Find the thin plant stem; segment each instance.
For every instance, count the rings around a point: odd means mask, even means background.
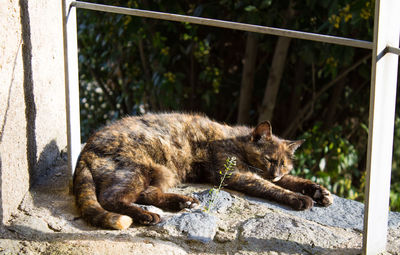
[[[210,212],[211,209],[221,189],[223,188],[225,179],[230,177],[232,173],[233,167],[236,166],[236,157],[232,156],[233,157],[229,157],[226,159],[226,163],[224,165],[224,171],[220,170],[219,174],[221,175],[221,179],[218,187],[217,188],[213,188],[210,190],[211,198],[208,204],[209,205],[205,207],[205,212]]]

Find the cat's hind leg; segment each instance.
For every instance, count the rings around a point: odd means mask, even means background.
[[[171,193],[164,193],[160,188],[153,186],[149,186],[148,188],[141,192],[136,202],[140,204],[153,205],[162,209],[170,211],[177,211],[181,210],[185,208],[192,208],[199,204],[199,201],[195,198],[183,195]]]
[[[138,193],[137,189],[126,188],[118,190],[114,189],[112,192],[113,194],[106,197],[103,195],[101,201],[104,208],[109,211],[115,212],[121,214],[130,216],[134,222],[145,225],[154,225],[160,222],[160,217],[158,214],[147,211],[133,204],[135,203],[138,197]]]
[[[102,175],[101,182],[98,182],[98,199],[100,203],[106,210],[131,217],[134,222],[145,225],[153,225],[160,222],[160,217],[159,215],[145,210],[134,204],[139,197],[141,192],[149,186],[150,180],[148,176],[146,176],[146,168],[138,166],[134,168],[130,166],[124,166],[111,171],[106,172]]]
[[[177,194],[163,192],[170,188],[176,186],[180,181],[178,177],[176,172],[167,167],[163,165],[157,164],[153,162],[150,166],[151,170],[151,177],[150,186],[149,186],[141,192],[136,202],[140,204],[153,205],[162,209],[170,211],[177,211],[181,210],[185,208],[192,208],[196,206],[200,202],[196,199],[188,196]]]

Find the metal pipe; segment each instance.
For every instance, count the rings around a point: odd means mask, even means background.
[[[71,175],[73,175],[79,154],[81,150],[81,140],[80,117],[79,92],[78,56],[77,31],[76,8],[70,8],[71,0],[63,0],[63,15],[64,51],[65,85],[67,133],[68,157],[68,165]]]
[[[387,50],[388,53],[391,53],[396,54],[400,56],[400,48],[393,47],[391,46],[387,46],[385,50]]]
[[[284,29],[263,26],[227,21],[183,15],[166,13],[160,12],[112,6],[76,1],[75,1],[70,4],[77,8],[121,14],[136,16],[141,17],[159,19],[171,21],[192,23],[202,25],[238,30],[266,34],[289,37],[294,38],[329,43],[360,48],[369,49],[373,48],[372,42],[348,38],[334,36],[324,35],[313,33]]]
[[[392,51],[396,52],[396,48],[388,45],[399,45],[400,18],[398,11],[400,8],[400,0],[375,0],[374,29],[372,57],[369,116],[368,142],[366,168],[364,221],[363,242],[363,250],[362,254],[367,255],[382,254],[386,249],[388,233],[388,227],[390,192],[390,183],[392,166],[394,123],[395,118],[398,62],[398,56],[394,54],[384,54]]]

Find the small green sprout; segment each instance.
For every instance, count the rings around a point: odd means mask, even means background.
[[[224,166],[224,170],[220,170],[219,173],[221,177],[220,183],[218,187],[216,189],[215,187],[210,189],[209,193],[211,196],[211,198],[208,204],[209,205],[205,207],[204,211],[209,213],[220,191],[225,184],[224,182],[227,178],[231,177],[233,170],[234,166],[236,166],[236,158],[237,157],[233,156],[227,158],[225,163]]]

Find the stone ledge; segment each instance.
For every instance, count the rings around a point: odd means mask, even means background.
[[[55,250],[62,254],[114,254],[118,253],[153,254],[319,254],[360,254],[362,242],[362,215],[363,205],[357,202],[336,197],[333,205],[327,208],[317,207],[307,211],[298,212],[264,200],[246,196],[240,193],[221,191],[210,214],[200,210],[208,200],[210,185],[192,185],[186,184],[170,190],[177,193],[196,196],[203,202],[200,208],[176,213],[164,212],[154,206],[147,208],[161,214],[163,221],[158,225],[149,227],[135,226],[123,231],[97,229],[86,224],[80,217],[74,205],[74,199],[69,191],[67,176],[59,172],[65,171],[65,166],[58,164],[45,175],[51,183],[41,182],[40,187],[34,188],[24,199],[9,225],[1,229],[0,252],[12,254],[18,253],[39,254],[52,254]],[[400,213],[391,213],[388,240],[388,254],[399,254],[400,240]]]

